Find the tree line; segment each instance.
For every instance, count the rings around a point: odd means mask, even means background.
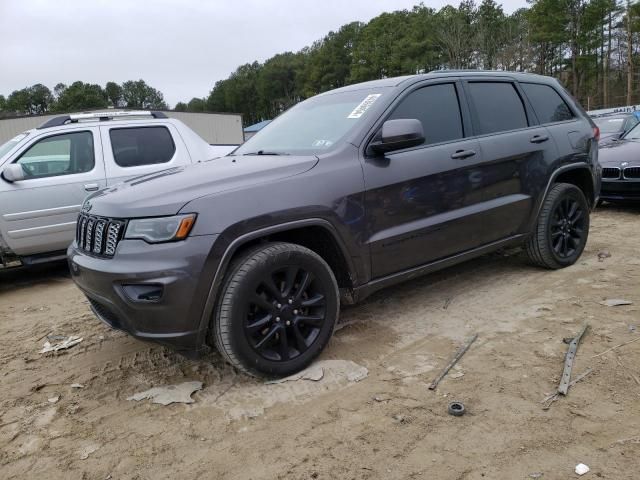
[[[483,0],[478,5],[472,0],[463,0],[457,7],[449,5],[438,10],[419,4],[412,9],[384,13],[367,22],[349,23],[299,51],[279,53],[265,61],[241,65],[227,78],[216,82],[208,96],[177,103],[175,111],[242,113],[245,125],[274,117],[299,101],[327,90],[368,80],[447,69],[493,69],[530,72],[554,76],[587,108],[591,109],[630,104],[640,101],[638,57],[640,53],[640,3],[629,0],[529,0],[530,5],[507,15],[495,0]],[[117,84],[109,81],[104,87],[77,81],[69,86],[57,85],[52,92],[40,84],[14,92],[6,98],[0,95],[0,114],[33,113],[80,110],[110,106],[119,107],[163,109],[167,107],[161,93],[140,80]]]
[[[300,51],[277,54],[266,61],[242,65],[226,79],[217,82],[208,97],[180,104],[180,108],[207,111],[232,111],[242,113],[246,124],[272,118],[299,101],[326,90],[368,80],[447,69],[493,69],[539,73],[556,77],[586,107],[591,109],[630,104],[640,101],[637,65],[640,45],[640,3],[622,0],[530,0],[530,6],[507,15],[495,0],[483,0],[478,5],[472,0],[464,0],[456,7],[450,5],[437,10],[421,4],[412,9],[380,14],[367,23],[355,22],[347,24]]]
[[[62,83],[57,84],[52,91],[41,83],[12,92],[8,97],[0,95],[0,116],[7,116],[40,114],[60,112],[70,112],[111,107],[118,108],[149,109],[164,110],[168,109],[161,92],[147,84],[142,80],[123,82],[121,85],[115,82],[107,82],[104,88],[97,84],[85,83],[81,81],[74,82],[68,86]]]

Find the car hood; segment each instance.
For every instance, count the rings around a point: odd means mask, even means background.
[[[87,198],[82,209],[96,215],[115,218],[130,218],[169,215],[174,215],[187,203],[199,197],[273,181],[300,174],[314,167],[319,159],[314,156],[276,156],[254,155],[252,156],[228,156],[192,165],[173,168],[134,178],[99,191]]]
[[[624,139],[616,141],[612,141],[605,144],[599,145],[599,151],[598,156],[600,164],[604,166],[611,166],[620,167],[622,163],[626,162],[630,165],[640,165],[640,140],[629,140]]]

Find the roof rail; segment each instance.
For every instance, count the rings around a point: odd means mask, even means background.
[[[164,119],[168,118],[164,112],[156,111],[107,111],[103,112],[94,112],[74,114],[60,116],[52,118],[40,125],[37,129],[41,129],[65,125],[68,123],[76,123],[80,121],[87,121],[94,120],[105,121],[112,120],[116,118],[137,117],[151,117],[157,119]]]

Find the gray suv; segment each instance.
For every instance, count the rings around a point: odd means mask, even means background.
[[[138,338],[156,341],[192,354],[216,347],[225,359],[248,374],[282,377],[304,368],[323,350],[335,329],[340,303],[355,303],[378,289],[508,246],[523,245],[532,263],[552,270],[572,265],[580,256],[587,240],[590,211],[598,199],[601,174],[597,159],[598,130],[579,105],[553,79],[534,75],[472,71],[446,72],[386,79],[345,87],[313,97],[293,107],[228,156],[193,166],[172,168],[101,190],[85,201],[68,255],[72,276],[101,320]]]

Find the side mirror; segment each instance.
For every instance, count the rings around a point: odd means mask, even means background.
[[[24,171],[22,165],[15,163],[13,163],[4,168],[2,172],[2,177],[7,181],[11,183],[18,181],[25,180],[26,176]]]
[[[370,144],[370,148],[375,152],[379,153],[383,153],[415,146],[422,144],[425,140],[424,132],[422,124],[418,119],[395,119],[393,120],[388,120],[383,124],[379,137]]]

